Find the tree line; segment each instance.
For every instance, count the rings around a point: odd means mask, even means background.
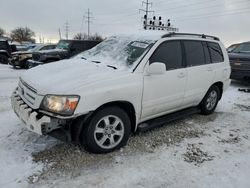
[[[36,36],[34,31],[27,27],[18,27],[10,31],[10,33],[7,33],[4,29],[0,27],[0,37],[6,37],[13,41],[15,41],[21,43],[24,41],[35,43],[35,36]],[[96,33],[92,35],[89,36],[85,33],[78,33],[73,36],[73,39],[78,40],[95,40],[102,41],[103,39],[104,38],[100,35]]]

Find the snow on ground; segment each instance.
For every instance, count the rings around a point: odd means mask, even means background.
[[[207,116],[195,115],[149,132],[132,136],[127,146],[119,151],[104,155],[97,155],[89,154],[75,146],[62,143],[52,138],[39,136],[26,130],[23,125],[13,112],[10,105],[10,95],[17,84],[18,76],[26,70],[15,70],[6,65],[0,65],[0,161],[1,172],[0,179],[0,187],[97,187],[165,187],[188,187],[207,188],[211,187],[228,188],[232,187],[243,188],[250,188],[250,94],[237,91],[238,87],[246,87],[238,82],[233,82],[221,100],[214,114]]]

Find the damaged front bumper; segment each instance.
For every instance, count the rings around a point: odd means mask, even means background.
[[[46,115],[39,113],[28,106],[22,99],[19,95],[17,91],[14,91],[11,97],[11,101],[12,107],[15,112],[20,119],[24,122],[27,128],[27,129],[40,135],[45,135],[57,129],[59,129],[63,127],[66,123],[66,121],[55,118],[50,117]]]

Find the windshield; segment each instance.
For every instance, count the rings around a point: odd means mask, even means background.
[[[250,43],[244,43],[242,44],[241,44],[234,49],[233,50],[232,52],[238,53],[242,53],[240,52],[245,53],[243,52],[247,53],[250,53]]]
[[[33,48],[28,50],[30,52],[34,52],[39,51],[39,49],[44,45],[38,45],[34,47]]]
[[[59,43],[58,43],[56,48],[60,49],[64,49],[68,50],[70,43],[70,41],[65,41],[61,40],[63,41],[59,41]]]
[[[137,38],[127,37],[110,37],[95,47],[76,56],[77,58],[81,58],[86,59],[95,63],[103,63],[107,65],[107,66],[111,66],[115,68],[121,67],[122,66],[128,68],[132,66],[136,60],[138,60],[143,54],[147,52],[154,43],[155,41],[151,40],[135,39]]]

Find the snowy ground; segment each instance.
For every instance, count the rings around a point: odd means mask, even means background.
[[[17,83],[18,76],[25,70],[14,70],[7,65],[0,65],[0,164],[1,169],[0,182],[0,187],[97,187],[125,187],[177,187],[211,187],[228,188],[233,187],[250,188],[250,94],[236,91],[240,87],[248,87],[238,82],[234,82],[221,100],[214,114],[207,116],[196,115],[148,132],[132,136],[127,146],[119,151],[104,155],[95,155],[86,153],[78,147],[60,142],[52,138],[39,136],[26,130],[23,125],[12,111],[10,104],[10,96]]]

